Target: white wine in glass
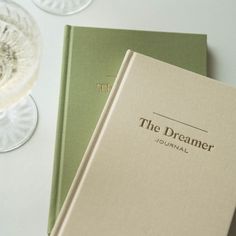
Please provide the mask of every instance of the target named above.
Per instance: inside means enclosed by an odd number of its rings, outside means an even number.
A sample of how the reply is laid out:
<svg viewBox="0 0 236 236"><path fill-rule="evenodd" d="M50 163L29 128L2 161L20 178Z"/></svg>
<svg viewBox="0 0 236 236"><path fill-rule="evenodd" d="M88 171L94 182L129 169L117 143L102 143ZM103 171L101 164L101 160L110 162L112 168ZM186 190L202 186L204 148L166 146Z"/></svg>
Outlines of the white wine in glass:
<svg viewBox="0 0 236 236"><path fill-rule="evenodd" d="M37 78L39 66L41 46L40 35L38 27L31 15L18 4L10 0L0 0L0 153L1 153L13 150L24 144L33 134L37 124L38 116L37 108L35 102L29 94Z"/></svg>
<svg viewBox="0 0 236 236"><path fill-rule="evenodd" d="M74 14L86 8L92 1L93 0L33 0L33 1L36 5L37 6L43 10L49 13L59 15L67 15Z"/></svg>

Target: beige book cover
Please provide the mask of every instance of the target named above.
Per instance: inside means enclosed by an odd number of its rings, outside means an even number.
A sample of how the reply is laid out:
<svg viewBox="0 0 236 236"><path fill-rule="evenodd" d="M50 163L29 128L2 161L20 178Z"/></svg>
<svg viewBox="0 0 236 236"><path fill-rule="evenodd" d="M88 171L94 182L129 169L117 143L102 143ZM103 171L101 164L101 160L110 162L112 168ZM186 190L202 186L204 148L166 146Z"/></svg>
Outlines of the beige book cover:
<svg viewBox="0 0 236 236"><path fill-rule="evenodd" d="M61 212L52 232L52 236L195 236L226 236L228 232L235 207L236 199L236 144L236 89L219 82L197 74L137 53L129 51L124 60L111 93L90 142Z"/></svg>

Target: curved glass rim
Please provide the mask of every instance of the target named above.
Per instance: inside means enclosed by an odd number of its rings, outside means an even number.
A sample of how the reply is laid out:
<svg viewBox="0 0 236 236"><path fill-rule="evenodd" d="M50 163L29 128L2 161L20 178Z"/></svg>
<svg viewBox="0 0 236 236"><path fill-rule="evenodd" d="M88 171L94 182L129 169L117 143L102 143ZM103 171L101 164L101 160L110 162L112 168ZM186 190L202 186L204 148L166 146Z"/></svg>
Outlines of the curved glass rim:
<svg viewBox="0 0 236 236"><path fill-rule="evenodd" d="M93 1L94 0L88 0L88 2L82 6L77 9L71 11L65 12L61 12L51 9L48 8L43 6L36 1L38 0L32 0L33 3L39 8L47 13L60 16L66 16L75 14L80 12L87 8Z"/></svg>
<svg viewBox="0 0 236 236"><path fill-rule="evenodd" d="M21 99L26 99L26 101L30 103L34 109L34 115L35 115L33 124L32 125L30 131L21 141L16 143L13 145L8 147L8 148L0 150L0 155L6 153L8 153L19 148L23 145L27 143L32 137L36 131L37 127L38 127L39 119L39 111L36 103L34 98L30 95L27 96ZM15 107L11 108L14 109L14 108Z"/></svg>

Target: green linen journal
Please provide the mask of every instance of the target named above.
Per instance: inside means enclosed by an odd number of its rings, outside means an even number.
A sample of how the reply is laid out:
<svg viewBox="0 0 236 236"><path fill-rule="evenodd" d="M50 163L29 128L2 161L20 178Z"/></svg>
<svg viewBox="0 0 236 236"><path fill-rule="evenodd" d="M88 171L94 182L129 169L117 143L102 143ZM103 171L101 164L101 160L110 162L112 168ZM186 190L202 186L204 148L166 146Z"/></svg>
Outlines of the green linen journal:
<svg viewBox="0 0 236 236"><path fill-rule="evenodd" d="M128 30L106 29L69 26L65 27L65 35L63 63L61 89L56 143L50 209L49 218L48 233L50 233L63 203L82 158L86 148L108 96L127 49L133 50L197 73L206 75L207 67L207 48L206 35L177 33L155 32Z"/></svg>

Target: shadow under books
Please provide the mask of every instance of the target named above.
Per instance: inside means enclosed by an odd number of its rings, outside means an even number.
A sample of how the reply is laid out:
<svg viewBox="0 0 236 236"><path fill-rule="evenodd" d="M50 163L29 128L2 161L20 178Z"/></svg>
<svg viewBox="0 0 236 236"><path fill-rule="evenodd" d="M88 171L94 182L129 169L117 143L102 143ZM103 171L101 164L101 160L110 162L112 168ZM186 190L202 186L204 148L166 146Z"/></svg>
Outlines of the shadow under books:
<svg viewBox="0 0 236 236"><path fill-rule="evenodd" d="M216 59L213 54L213 51L209 48L208 47L207 56L207 76L211 78L216 79Z"/></svg>
<svg viewBox="0 0 236 236"><path fill-rule="evenodd" d="M234 214L234 215L232 220L230 228L227 236L236 236L236 208Z"/></svg>

